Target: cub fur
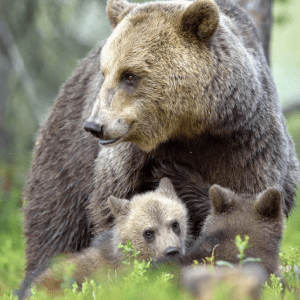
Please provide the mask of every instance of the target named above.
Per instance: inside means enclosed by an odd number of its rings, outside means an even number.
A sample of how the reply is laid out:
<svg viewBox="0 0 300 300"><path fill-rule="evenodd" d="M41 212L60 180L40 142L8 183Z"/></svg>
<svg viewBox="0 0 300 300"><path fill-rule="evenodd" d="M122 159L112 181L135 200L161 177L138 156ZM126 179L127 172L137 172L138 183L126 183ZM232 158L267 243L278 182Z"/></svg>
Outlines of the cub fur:
<svg viewBox="0 0 300 300"><path fill-rule="evenodd" d="M119 268L123 259L122 251L118 247L119 243L126 244L129 239L140 253L136 256L140 260L144 259L147 260L153 257L173 257L185 254L185 247L188 231L188 221L187 210L185 206L177 196L171 181L167 178L163 178L160 182L159 186L155 191L134 196L130 201L111 196L108 200L109 206L115 217L114 227L110 230L98 236L93 242L92 246L77 254L70 254L52 269L48 269L40 274L33 282L38 285L45 288L53 293L62 291L61 284L63 281L63 270L66 265L73 263L75 266L73 277L80 287L85 278L89 278L97 271L102 268Z"/></svg>
<svg viewBox="0 0 300 300"><path fill-rule="evenodd" d="M261 258L261 265L269 275L272 273L278 274L278 259L279 249L284 227L284 217L282 209L282 204L280 192L275 188L269 188L259 194L254 196L245 194L237 195L230 190L214 184L209 190L209 194L211 201L211 211L204 223L201 235L187 254L179 258L179 262L183 265L191 265L195 259L201 264L206 257L211 257L212 253L214 254L214 261L223 260L231 263L238 264L240 259L237 256L239 253L234 241L236 236L239 235L243 238L245 234L250 237L249 242L249 247L245 252L246 257Z"/></svg>

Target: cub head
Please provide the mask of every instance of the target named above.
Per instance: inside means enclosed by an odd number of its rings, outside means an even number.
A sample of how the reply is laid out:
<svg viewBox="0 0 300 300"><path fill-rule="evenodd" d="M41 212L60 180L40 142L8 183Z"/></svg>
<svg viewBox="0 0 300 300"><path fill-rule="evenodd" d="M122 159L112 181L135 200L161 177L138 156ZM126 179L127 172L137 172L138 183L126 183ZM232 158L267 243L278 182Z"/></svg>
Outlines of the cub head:
<svg viewBox="0 0 300 300"><path fill-rule="evenodd" d="M249 241L250 247L245 251L246 257L261 258L262 264L269 273L276 271L277 267L278 254L284 226L284 219L282 209L281 193L275 188L268 188L260 194L255 196L245 195L237 195L230 190L214 184L210 189L209 194L211 201L211 212L204 224L200 242L202 249L206 249L211 254L214 248L215 261L224 260L233 263L238 263L239 259L237 257L238 251L234 241L236 236L239 235L243 238L246 234L250 237Z"/></svg>
<svg viewBox="0 0 300 300"><path fill-rule="evenodd" d="M110 196L108 202L110 208L115 217L115 229L117 233L119 241L125 245L129 239L139 252L140 250L139 259L148 259L152 257L159 257L163 256L168 257L177 256L185 253L185 243L187 238L188 224L188 219L187 210L185 206L177 196L173 186L171 180L167 178L163 178L155 191L135 196L131 201L120 199Z"/></svg>
<svg viewBox="0 0 300 300"><path fill-rule="evenodd" d="M208 118L212 118L212 112L211 101L203 101L203 91L214 75L215 70L212 66L212 55L208 45L218 26L219 18L219 9L213 0L197 0L192 3L188 1L157 2L141 4L131 4L123 0L109 0L107 6L107 16L113 28L113 33L108 39L101 52L101 71L104 77L104 81L93 107L92 114L85 124L84 129L98 138L101 145L112 146L122 142L131 142L136 144L140 149L149 152L166 140L182 136L193 137L195 133L199 134L208 125Z"/></svg>

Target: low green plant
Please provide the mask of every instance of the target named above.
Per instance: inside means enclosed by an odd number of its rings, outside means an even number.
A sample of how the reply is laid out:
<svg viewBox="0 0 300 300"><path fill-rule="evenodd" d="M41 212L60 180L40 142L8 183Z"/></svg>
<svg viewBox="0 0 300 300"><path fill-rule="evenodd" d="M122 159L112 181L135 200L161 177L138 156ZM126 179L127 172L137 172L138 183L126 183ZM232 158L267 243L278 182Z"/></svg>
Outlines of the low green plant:
<svg viewBox="0 0 300 300"><path fill-rule="evenodd" d="M65 272L63 275L63 283L61 285L62 288L68 288L73 287L74 281L73 276L72 276L75 270L75 265L73 264L71 264L67 266L66 265Z"/></svg>
<svg viewBox="0 0 300 300"><path fill-rule="evenodd" d="M119 244L118 248L122 250L123 256L122 266L125 272L115 270L115 276L114 280L107 280L107 278L103 278L98 281L85 279L82 285L81 289L79 289L77 283L73 281L72 275L74 270L74 265L71 265L66 268L62 283L63 291L63 295L57 297L57 299L126 299L136 299L140 297L145 298L147 293L153 293L155 290L158 295L157 299L163 298L161 299L183 299L178 296L174 298L167 296L167 294L172 293L176 294L170 281L173 277L173 275L165 272L160 273L156 273L154 278L152 273L151 276L148 271L152 260L147 261L143 260L141 262L137 260L137 256L139 253L129 240L126 245ZM50 299L50 296L44 291L37 291L35 286L31 290L31 299L37 300L42 299ZM101 281L108 283L105 286L100 283ZM107 275L109 278L109 269ZM149 286L151 287L151 291L149 291Z"/></svg>
<svg viewBox="0 0 300 300"><path fill-rule="evenodd" d="M300 277L300 248L289 247L286 252L280 252L279 254L280 260L282 267L281 272L285 281L286 285L289 289L296 289L300 290L300 281L299 283Z"/></svg>
<svg viewBox="0 0 300 300"><path fill-rule="evenodd" d="M213 249L211 257L205 257L205 261L203 258L204 265L206 265L206 262L210 263L211 267L213 268L215 260L215 258L214 254L215 250L219 245L215 245Z"/></svg>
<svg viewBox="0 0 300 300"><path fill-rule="evenodd" d="M147 274L146 274L151 265L151 260L150 258L147 262L143 259L141 262L137 260L137 255L141 252L136 250L135 246L131 244L131 241L128 241L126 245L119 244L117 248L122 249L122 251L124 259L122 263L128 266L129 264L133 265L133 269L128 275L123 277L124 282L127 284L139 284L144 283L149 280ZM163 272L162 272L160 276L157 276L157 282L166 282L170 279L173 278L173 275Z"/></svg>
<svg viewBox="0 0 300 300"><path fill-rule="evenodd" d="M2 296L1 299L4 300L18 300L18 297L14 295L11 291L5 291Z"/></svg>
<svg viewBox="0 0 300 300"><path fill-rule="evenodd" d="M237 256L238 259L239 257L239 265L242 265L246 263L253 262L261 262L261 260L260 258L256 258L248 257L246 259L245 250L252 246L249 243L249 236L247 235L244 236L244 240L242 239L240 235L237 235L235 239L235 243L239 253ZM226 266L232 268L234 268L233 264L232 264L229 262L221 260L215 262L215 264L218 266Z"/></svg>
<svg viewBox="0 0 300 300"><path fill-rule="evenodd" d="M151 274L148 262L140 262L136 259L138 252L129 244L120 246L123 252L123 267L126 271L114 270L107 270L107 277L93 280L85 280L80 290L76 282L72 281L71 273L66 272L63 285L64 289L63 295L57 297L57 299L79 300L88 299L158 299L193 299L190 295L179 289L174 283L173 272L163 272ZM3 198L0 191L0 209L2 213L0 221L0 300L18 300L13 291L19 287L24 274L25 265L24 244L22 237L22 214L18 207L20 200L20 190L14 185L7 201ZM273 274L270 279L263 287L262 300L274 300L278 299L289 300L300 299L299 293L300 287L299 271L300 267L299 217L300 211L298 207L288 219L280 257L283 281ZM245 251L249 246L249 239L245 237L241 238L237 237L236 242L239 253L239 260L242 265L250 258L245 257ZM54 299L42 289L37 291L34 287L31 299L40 300ZM213 254L211 258L204 259L210 266L215 259ZM300 190L298 190L298 203L300 203ZM230 263L222 262L228 266L233 267ZM198 262L192 263L195 267ZM220 261L215 262L219 265Z"/></svg>
<svg viewBox="0 0 300 300"><path fill-rule="evenodd" d="M136 251L136 247L133 245L132 245L131 241L127 241L127 243L128 244L124 245L120 243L118 243L120 244L116 247L122 250L123 258L124 258L122 262L122 263L126 265L130 265L132 259L136 260L137 256L140 252L141 251Z"/></svg>
<svg viewBox="0 0 300 300"><path fill-rule="evenodd" d="M276 275L271 273L269 282L265 282L263 286L264 288L265 297L276 299L279 299L283 290L282 282L280 277L276 277Z"/></svg>
<svg viewBox="0 0 300 300"><path fill-rule="evenodd" d="M68 267L65 274L63 283L64 291L63 295L57 297L57 299L81 300L88 299L149 299L152 297L154 299L191 299L189 294L179 290L172 281L173 275L167 272L161 273L156 273L154 277L150 275L149 269L150 265L150 261L146 262L137 260L138 252L130 242L125 245L118 245L122 249L123 257L123 267L127 271L124 273L118 270L114 270L114 275L112 280L107 285L93 279L84 281L80 290L77 283L72 281L72 275L73 269L72 265ZM282 271L285 283L287 287L294 290L285 290L283 295L284 287L280 278L272 274L269 281L264 284L261 299L266 300L271 300L282 299L287 300L298 299L295 290L299 289L299 277L296 269L300 266L300 260L299 249L290 247L289 251L280 253L280 258L282 265ZM243 239L238 235L235 240L236 245L239 252L238 256L240 265L244 264L250 260L245 255L245 250L250 247L249 239L246 235ZM31 291L32 295L30 299L39 300L45 300L53 298L44 291L37 291L35 287ZM15 300L18 298L10 291L5 291L0 298L6 300ZM2 250L6 253L11 251L11 243L7 242L6 246ZM213 253L212 256L205 259L206 263L213 264L215 258ZM232 268L234 266L227 262L217 261L216 265L227 265ZM222 295L224 289L220 287L220 295L215 299L222 299ZM197 266L199 261L194 261L193 265ZM252 260L249 261L258 261L257 257Z"/></svg>

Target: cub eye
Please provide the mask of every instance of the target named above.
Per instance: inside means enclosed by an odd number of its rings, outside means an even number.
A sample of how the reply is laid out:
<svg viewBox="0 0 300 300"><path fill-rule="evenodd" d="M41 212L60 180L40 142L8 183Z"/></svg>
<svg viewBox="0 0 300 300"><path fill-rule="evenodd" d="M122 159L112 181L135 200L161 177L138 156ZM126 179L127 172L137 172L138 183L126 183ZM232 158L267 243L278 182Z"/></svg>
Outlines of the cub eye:
<svg viewBox="0 0 300 300"><path fill-rule="evenodd" d="M126 80L129 81L133 81L134 80L134 76L130 74L126 76Z"/></svg>
<svg viewBox="0 0 300 300"><path fill-rule="evenodd" d="M148 240L155 238L154 237L154 231L149 230L145 230L143 234L144 238Z"/></svg>
<svg viewBox="0 0 300 300"><path fill-rule="evenodd" d="M178 222L176 221L172 223L172 229L175 233L179 234L180 232L180 226Z"/></svg>

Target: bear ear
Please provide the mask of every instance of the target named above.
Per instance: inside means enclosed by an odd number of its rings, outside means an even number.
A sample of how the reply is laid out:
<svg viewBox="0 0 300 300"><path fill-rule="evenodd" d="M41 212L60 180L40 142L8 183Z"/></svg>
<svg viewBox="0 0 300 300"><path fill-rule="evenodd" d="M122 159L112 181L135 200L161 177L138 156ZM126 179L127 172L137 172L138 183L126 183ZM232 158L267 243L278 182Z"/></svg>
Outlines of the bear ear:
<svg viewBox="0 0 300 300"><path fill-rule="evenodd" d="M177 199L178 197L175 190L171 180L169 178L165 177L161 179L159 185L156 190L157 192L161 192L162 193L166 196L170 198L175 198Z"/></svg>
<svg viewBox="0 0 300 300"><path fill-rule="evenodd" d="M216 184L215 184L210 188L209 192L209 196L211 201L213 212L216 214L220 214L227 211L234 203L234 193L230 190L226 188L224 188Z"/></svg>
<svg viewBox="0 0 300 300"><path fill-rule="evenodd" d="M129 200L117 198L113 196L110 196L108 199L108 204L114 216L117 217L120 215L127 215L130 210L130 202Z"/></svg>
<svg viewBox="0 0 300 300"><path fill-rule="evenodd" d="M278 189L276 188L268 188L259 195L257 200L255 202L255 206L256 210L262 217L273 218L279 218L281 214L282 210L282 198L280 193Z"/></svg>
<svg viewBox="0 0 300 300"><path fill-rule="evenodd" d="M191 36L196 36L199 40L204 41L208 41L212 36L216 30L218 25L219 19L219 10L217 4L212 0L196 0L186 8L181 18L181 29L185 34L189 34Z"/></svg>
<svg viewBox="0 0 300 300"><path fill-rule="evenodd" d="M108 0L106 10L107 17L110 22L113 29L118 25L121 21L131 10L135 5L136 4L131 4L129 3L125 0Z"/></svg>

